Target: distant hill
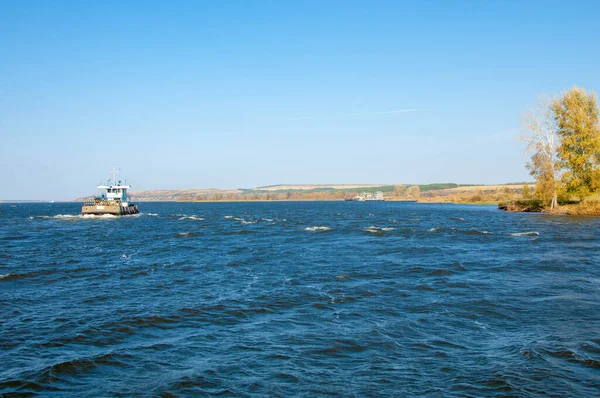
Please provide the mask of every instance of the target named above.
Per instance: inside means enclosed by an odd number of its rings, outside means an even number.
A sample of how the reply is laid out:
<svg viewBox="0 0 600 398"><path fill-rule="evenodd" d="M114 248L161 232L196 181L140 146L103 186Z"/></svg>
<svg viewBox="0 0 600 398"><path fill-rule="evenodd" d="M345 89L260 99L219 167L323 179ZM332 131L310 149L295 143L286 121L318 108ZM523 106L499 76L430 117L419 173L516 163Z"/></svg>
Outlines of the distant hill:
<svg viewBox="0 0 600 398"><path fill-rule="evenodd" d="M155 190L131 191L130 194L133 200L141 202L147 201L148 202L167 202L176 201L184 199L205 196L209 196L217 194L237 194L243 192L240 190L231 190L209 189L187 189L185 190ZM76 201L81 201L87 197L81 197L74 200Z"/></svg>
<svg viewBox="0 0 600 398"><path fill-rule="evenodd" d="M343 190L346 189L356 189L377 187L384 186L384 184L281 184L279 185L275 185L253 188L252 191L291 191L306 190L329 189Z"/></svg>
<svg viewBox="0 0 600 398"><path fill-rule="evenodd" d="M363 192L370 192L381 191L388 200L396 200L404 198L409 194L415 200L419 195L413 197L416 188L422 198L447 197L457 195L464 195L477 192L492 193L509 187L513 190L519 190L523 187L523 183L499 185L476 185L449 183L436 183L434 184L415 185L407 184L384 185L372 184L283 184L246 189L202 189L133 191L129 193L133 200L139 202L205 201L290 200L343 200ZM74 201L82 201L85 197L80 197ZM413 190L409 193L409 188Z"/></svg>

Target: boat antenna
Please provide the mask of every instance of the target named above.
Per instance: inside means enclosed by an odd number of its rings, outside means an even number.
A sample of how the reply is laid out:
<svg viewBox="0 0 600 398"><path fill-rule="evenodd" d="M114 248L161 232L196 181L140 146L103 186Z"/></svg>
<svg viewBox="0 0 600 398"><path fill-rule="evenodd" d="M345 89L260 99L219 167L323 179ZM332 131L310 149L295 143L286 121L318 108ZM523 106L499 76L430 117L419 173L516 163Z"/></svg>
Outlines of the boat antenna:
<svg viewBox="0 0 600 398"><path fill-rule="evenodd" d="M109 172L112 174L113 180L113 184L111 185L117 185L117 179L116 174L120 172L120 169L116 169L114 165L111 171Z"/></svg>

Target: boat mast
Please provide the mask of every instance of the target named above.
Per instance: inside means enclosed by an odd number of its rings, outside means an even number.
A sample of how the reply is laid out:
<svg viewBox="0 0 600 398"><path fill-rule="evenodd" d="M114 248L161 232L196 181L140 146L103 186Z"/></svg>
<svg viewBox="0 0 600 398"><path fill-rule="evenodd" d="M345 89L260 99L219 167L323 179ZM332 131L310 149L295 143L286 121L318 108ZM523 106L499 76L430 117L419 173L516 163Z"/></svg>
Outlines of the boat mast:
<svg viewBox="0 0 600 398"><path fill-rule="evenodd" d="M110 172L111 173L113 178L113 182L112 185L115 186L117 185L117 179L116 174L120 172L120 169L116 169L114 165L112 169Z"/></svg>

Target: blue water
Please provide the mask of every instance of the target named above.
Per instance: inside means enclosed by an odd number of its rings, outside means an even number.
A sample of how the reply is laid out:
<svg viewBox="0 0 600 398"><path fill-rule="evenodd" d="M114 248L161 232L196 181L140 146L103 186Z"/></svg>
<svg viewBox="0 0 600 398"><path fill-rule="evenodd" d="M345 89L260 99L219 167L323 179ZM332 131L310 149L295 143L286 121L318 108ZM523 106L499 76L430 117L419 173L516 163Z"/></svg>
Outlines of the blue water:
<svg viewBox="0 0 600 398"><path fill-rule="evenodd" d="M542 394L579 397L600 396L600 219L499 212L492 206L431 205L411 203L279 202L265 203L142 203L140 216L118 217L78 217L79 204L0 204L0 394L29 393L50 396L182 396L195 395L267 396L536 396Z"/></svg>

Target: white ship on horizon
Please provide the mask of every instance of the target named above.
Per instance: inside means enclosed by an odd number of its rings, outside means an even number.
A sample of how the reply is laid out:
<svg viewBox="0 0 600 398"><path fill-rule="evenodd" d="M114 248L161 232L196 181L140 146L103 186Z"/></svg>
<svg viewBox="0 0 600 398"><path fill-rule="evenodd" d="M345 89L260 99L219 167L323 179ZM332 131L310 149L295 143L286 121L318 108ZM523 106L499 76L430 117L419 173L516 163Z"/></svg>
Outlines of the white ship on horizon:
<svg viewBox="0 0 600 398"><path fill-rule="evenodd" d="M352 198L353 201L384 201L383 191L377 191L373 193L364 192Z"/></svg>

